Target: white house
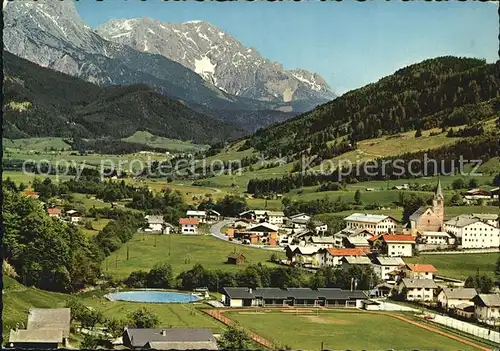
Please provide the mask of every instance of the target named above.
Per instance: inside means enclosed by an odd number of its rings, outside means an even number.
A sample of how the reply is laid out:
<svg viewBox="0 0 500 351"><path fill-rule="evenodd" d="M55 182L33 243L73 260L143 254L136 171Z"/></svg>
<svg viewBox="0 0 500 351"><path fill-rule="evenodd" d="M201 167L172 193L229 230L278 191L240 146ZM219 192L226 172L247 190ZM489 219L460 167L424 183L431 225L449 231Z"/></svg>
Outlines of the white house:
<svg viewBox="0 0 500 351"><path fill-rule="evenodd" d="M389 216L361 213L355 213L343 219L346 221L346 229L365 229L369 231L374 234L393 233L396 229L399 224L397 220Z"/></svg>
<svg viewBox="0 0 500 351"><path fill-rule="evenodd" d="M314 229L317 234L323 234L327 232L328 228L327 224L324 223L320 221L315 220L311 222L314 227Z"/></svg>
<svg viewBox="0 0 500 351"><path fill-rule="evenodd" d="M426 302L434 300L434 293L438 287L435 282L431 279L419 279L403 278L399 284L398 289L399 293L404 293L405 299L408 301L422 301Z"/></svg>
<svg viewBox="0 0 500 351"><path fill-rule="evenodd" d="M396 270L405 265L404 261L399 257L382 257L378 256L373 261L373 269L375 273L381 280L385 281L389 281L392 279L388 273Z"/></svg>
<svg viewBox="0 0 500 351"><path fill-rule="evenodd" d="M234 228L241 228L245 229L255 224L252 220L244 218L240 218L240 219L235 220L234 225L233 223Z"/></svg>
<svg viewBox="0 0 500 351"><path fill-rule="evenodd" d="M473 213L471 216L478 218L484 222L494 227L499 228L500 225L499 220L499 215L497 214L491 214L483 213L479 214L477 213Z"/></svg>
<svg viewBox="0 0 500 351"><path fill-rule="evenodd" d="M311 219L311 216L308 215L304 213L298 213L300 214L293 215L288 217L288 219L292 221L298 219L308 221Z"/></svg>
<svg viewBox="0 0 500 351"><path fill-rule="evenodd" d="M386 252L389 257L411 257L413 253L413 246L415 243L415 238L410 235L383 235L382 239L386 248Z"/></svg>
<svg viewBox="0 0 500 351"><path fill-rule="evenodd" d="M313 267L318 267L321 261L320 259L321 253L319 252L320 248L309 246L304 246L290 245L286 247L286 255L290 263L296 263Z"/></svg>
<svg viewBox="0 0 500 351"><path fill-rule="evenodd" d="M368 239L372 237L373 233L365 229L348 229L346 228L338 232L333 235L334 239L334 243L335 247L340 247L338 248L344 247L345 239L348 238L354 237Z"/></svg>
<svg viewBox="0 0 500 351"><path fill-rule="evenodd" d="M198 234L198 226L200 222L199 219L195 218L179 218L179 223L181 227L181 233L184 234Z"/></svg>
<svg viewBox="0 0 500 351"><path fill-rule="evenodd" d="M81 222L82 218L82 216L78 211L74 210L68 210L67 212L66 210L66 215L67 215L70 222L75 224Z"/></svg>
<svg viewBox="0 0 500 351"><path fill-rule="evenodd" d="M277 225L282 225L284 221L284 213L281 211L268 211L267 214L267 220L270 224Z"/></svg>
<svg viewBox="0 0 500 351"><path fill-rule="evenodd" d="M475 316L478 321L492 325L500 325L500 294L478 294L471 300L474 302L475 310Z"/></svg>
<svg viewBox="0 0 500 351"><path fill-rule="evenodd" d="M446 232L424 231L420 233L419 232L419 237L422 243L426 244L435 245L447 245L450 243L451 235Z"/></svg>
<svg viewBox="0 0 500 351"><path fill-rule="evenodd" d="M206 212L206 220L208 223L212 223L220 220L221 218L221 214L218 212L212 209L208 209L204 212Z"/></svg>
<svg viewBox="0 0 500 351"><path fill-rule="evenodd" d="M471 248L491 248L500 246L500 229L485 222L484 222L479 218L472 215L463 215L455 217L451 220L447 221L444 225L447 232L452 234L459 238L461 243L462 248L466 249Z"/></svg>
<svg viewBox="0 0 500 351"><path fill-rule="evenodd" d="M312 236L307 240L307 244L317 247L322 248L333 248L334 246L334 238L331 236Z"/></svg>
<svg viewBox="0 0 500 351"><path fill-rule="evenodd" d="M162 215L146 215L145 218L148 224L148 228L145 230L149 229L149 231L156 232L162 232L165 221Z"/></svg>
<svg viewBox="0 0 500 351"><path fill-rule="evenodd" d="M200 223L205 223L206 221L206 215L207 217L206 211L188 210L186 213L186 217L192 219L198 219Z"/></svg>
<svg viewBox="0 0 500 351"><path fill-rule="evenodd" d="M406 277L408 278L415 279L434 279L434 276L436 272L437 274L437 270L433 265L429 264L407 264L404 268L404 272Z"/></svg>
<svg viewBox="0 0 500 351"><path fill-rule="evenodd" d="M473 305L472 299L478 294L474 288L454 288L446 287L438 294L437 299L438 305L445 310L454 309L458 306L465 303Z"/></svg>

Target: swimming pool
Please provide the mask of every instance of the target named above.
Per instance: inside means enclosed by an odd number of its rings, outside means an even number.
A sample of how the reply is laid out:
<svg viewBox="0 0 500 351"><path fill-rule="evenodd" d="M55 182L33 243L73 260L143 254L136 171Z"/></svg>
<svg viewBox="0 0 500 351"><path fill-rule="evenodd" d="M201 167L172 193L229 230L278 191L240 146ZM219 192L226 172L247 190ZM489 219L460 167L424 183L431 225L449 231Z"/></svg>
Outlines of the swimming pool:
<svg viewBox="0 0 500 351"><path fill-rule="evenodd" d="M137 290L135 291L129 291L113 293L107 294L106 296L109 300L114 301L140 302L153 303L186 303L195 302L201 299L197 296L186 293L173 292L167 291L143 290Z"/></svg>

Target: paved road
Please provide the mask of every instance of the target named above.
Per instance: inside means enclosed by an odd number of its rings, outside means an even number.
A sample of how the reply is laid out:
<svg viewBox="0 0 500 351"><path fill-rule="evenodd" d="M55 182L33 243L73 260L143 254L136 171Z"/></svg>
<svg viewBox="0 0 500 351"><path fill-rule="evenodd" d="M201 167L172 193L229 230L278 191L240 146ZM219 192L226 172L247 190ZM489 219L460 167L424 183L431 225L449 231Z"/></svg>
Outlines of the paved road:
<svg viewBox="0 0 500 351"><path fill-rule="evenodd" d="M211 226L211 235L221 240L237 245L244 245L244 246L256 248L263 249L271 251L283 251L283 247L271 247L264 245L243 244L239 242L233 241L229 241L227 236L221 231L222 227L223 227L230 224L230 223L234 222L235 218L230 218L216 223Z"/></svg>

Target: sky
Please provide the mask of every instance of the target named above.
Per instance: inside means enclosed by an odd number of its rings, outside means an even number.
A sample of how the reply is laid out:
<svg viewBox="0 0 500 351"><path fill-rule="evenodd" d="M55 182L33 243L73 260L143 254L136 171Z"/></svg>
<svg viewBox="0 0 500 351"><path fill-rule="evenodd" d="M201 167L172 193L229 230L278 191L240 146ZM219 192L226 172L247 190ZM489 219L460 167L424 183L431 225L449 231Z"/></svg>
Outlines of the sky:
<svg viewBox="0 0 500 351"><path fill-rule="evenodd" d="M489 62L495 62L498 58L498 42L499 22L496 4L476 2L432 2L412 1L408 2L372 0L360 2L346 0L342 2L321 2L313 0L298 2L253 2L181 1L177 2L156 0L106 0L99 2L92 0L80 0L75 4L79 14L88 25L95 28L111 19L127 19L139 17L147 17L171 23L199 20L207 21L232 35L244 45L256 48L262 56L282 64L287 69L302 68L320 74L338 95L368 84L393 73L400 68L433 57L448 55L484 58Z"/></svg>

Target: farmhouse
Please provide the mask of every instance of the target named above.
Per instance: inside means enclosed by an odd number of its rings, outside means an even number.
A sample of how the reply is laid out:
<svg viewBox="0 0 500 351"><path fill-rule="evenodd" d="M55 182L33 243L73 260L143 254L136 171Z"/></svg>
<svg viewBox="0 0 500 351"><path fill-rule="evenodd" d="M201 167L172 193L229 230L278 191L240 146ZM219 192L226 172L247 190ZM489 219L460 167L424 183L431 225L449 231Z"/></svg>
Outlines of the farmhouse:
<svg viewBox="0 0 500 351"><path fill-rule="evenodd" d="M278 232L278 228L274 225L267 223L259 223L245 229L245 232L239 232L235 233L235 238L239 238L241 240L249 240L251 244L255 244L260 243L274 246L278 244L279 240Z"/></svg>
<svg viewBox="0 0 500 351"><path fill-rule="evenodd" d="M395 232L396 229L399 224L397 220L389 216L382 215L378 215L362 213L355 213L343 219L346 221L346 229L356 230L357 229L365 229L373 234L391 233Z"/></svg>
<svg viewBox="0 0 500 351"><path fill-rule="evenodd" d="M198 226L200 222L198 219L194 218L179 218L179 223L181 227L181 234L198 234Z"/></svg>
<svg viewBox="0 0 500 351"><path fill-rule="evenodd" d="M207 209L206 212L206 221L209 223L211 223L219 221L222 217L220 213L212 209Z"/></svg>
<svg viewBox="0 0 500 351"><path fill-rule="evenodd" d="M186 218L193 219L198 219L200 223L205 223L207 220L207 216L206 211L188 210L186 213Z"/></svg>
<svg viewBox="0 0 500 351"><path fill-rule="evenodd" d="M266 214L266 219L268 223L275 225L282 225L284 221L284 213L281 211L268 211Z"/></svg>
<svg viewBox="0 0 500 351"><path fill-rule="evenodd" d="M423 301L425 302L434 300L434 293L438 287L435 282L431 279L419 279L403 278L399 285L398 290L400 294L402 294L407 301Z"/></svg>
<svg viewBox="0 0 500 351"><path fill-rule="evenodd" d="M334 234L334 246L339 248L344 247L345 239L348 238L359 238L368 239L372 237L373 237L373 233L365 229L348 229L346 228Z"/></svg>
<svg viewBox="0 0 500 351"><path fill-rule="evenodd" d="M55 208L49 208L47 209L47 213L50 217L61 218L61 213L62 213L61 209L57 208L53 207Z"/></svg>
<svg viewBox="0 0 500 351"><path fill-rule="evenodd" d="M211 330L203 328L159 328L127 329L123 333L123 345L132 349L182 350L204 349L209 350L218 350L216 340Z"/></svg>
<svg viewBox="0 0 500 351"><path fill-rule="evenodd" d="M312 217L304 213L300 213L288 217L288 219L292 221L295 220L299 219L301 220L305 220L306 222L310 220L311 218Z"/></svg>
<svg viewBox="0 0 500 351"><path fill-rule="evenodd" d="M457 237L462 248L488 248L500 246L500 229L488 223L473 215L462 215L445 222L445 230Z"/></svg>
<svg viewBox="0 0 500 351"><path fill-rule="evenodd" d="M467 304L473 307L474 303L473 304L472 299L478 294L474 288L450 288L446 287L438 294L437 299L438 305L445 310L456 309L460 305Z"/></svg>
<svg viewBox="0 0 500 351"><path fill-rule="evenodd" d="M245 256L241 253L231 253L227 258L227 263L230 264L240 265L245 263L246 261L246 260Z"/></svg>
<svg viewBox="0 0 500 351"><path fill-rule="evenodd" d="M82 216L78 211L74 210L69 210L65 212L70 222L75 224L80 222L82 220Z"/></svg>
<svg viewBox="0 0 500 351"><path fill-rule="evenodd" d="M317 247L322 248L333 248L334 246L334 238L331 236L312 236L307 240L307 244Z"/></svg>
<svg viewBox="0 0 500 351"><path fill-rule="evenodd" d="M416 279L433 279L434 275L437 271L437 270L433 265L429 264L408 264L403 268L404 273L407 278Z"/></svg>
<svg viewBox="0 0 500 351"><path fill-rule="evenodd" d="M437 189L434 195L433 202L433 206L423 206L418 209L409 217L411 234L415 236L418 231L422 232L425 231L432 231L436 232L441 231L443 227L444 217L444 196L442 192L441 185L440 181L438 181Z"/></svg>
<svg viewBox="0 0 500 351"><path fill-rule="evenodd" d="M475 316L478 321L488 324L493 325L499 324L500 318L500 294L478 294L471 300L474 302L475 310Z"/></svg>
<svg viewBox="0 0 500 351"><path fill-rule="evenodd" d="M309 221L309 219L297 218L296 218L288 221L289 226L294 229L306 229Z"/></svg>
<svg viewBox="0 0 500 351"><path fill-rule="evenodd" d="M302 246L290 245L285 248L287 259L290 264L294 264L294 263L306 266L315 267L319 266L321 261L321 257L322 255L319 248L311 246Z"/></svg>
<svg viewBox="0 0 500 351"><path fill-rule="evenodd" d="M494 227L499 228L500 226L499 219L499 215L497 214L491 214L483 213L479 214L475 213L470 216L478 218L482 221Z"/></svg>
<svg viewBox="0 0 500 351"><path fill-rule="evenodd" d="M164 222L163 216L159 215L148 215L144 217L147 222L149 231L156 232L162 232L165 221Z"/></svg>
<svg viewBox="0 0 500 351"><path fill-rule="evenodd" d="M370 245L367 239L362 237L346 237L348 238L344 238L343 246L347 248L360 248L369 249Z"/></svg>
<svg viewBox="0 0 500 351"><path fill-rule="evenodd" d="M56 349L64 346L63 341L62 330L24 330L18 329L12 330L10 330L9 340L8 344L10 348L29 349Z"/></svg>
<svg viewBox="0 0 500 351"><path fill-rule="evenodd" d="M421 243L431 245L436 245L445 246L449 244L450 243L451 235L446 232L441 231L437 232L429 231L423 231L425 232L420 232L417 234L418 240Z"/></svg>
<svg viewBox="0 0 500 351"><path fill-rule="evenodd" d="M320 221L314 220L313 221L312 219L311 224L317 234L321 234L322 235L326 233L328 229L328 225Z"/></svg>
<svg viewBox="0 0 500 351"><path fill-rule="evenodd" d="M375 273L381 280L386 281L391 281L392 279L389 273L401 267L405 264L403 260L399 257L382 257L378 256L373 261L373 268Z"/></svg>
<svg viewBox="0 0 500 351"><path fill-rule="evenodd" d="M382 245L382 251L390 257L411 257L413 253L413 246L415 243L415 238L410 235L381 235Z"/></svg>
<svg viewBox="0 0 500 351"><path fill-rule="evenodd" d="M473 203L479 200L486 200L491 198L491 193L483 189L477 188L473 189L468 190L464 196L464 201L469 204Z"/></svg>
<svg viewBox="0 0 500 351"><path fill-rule="evenodd" d="M240 218L235 221L233 225L235 229L236 228L241 228L245 229L255 224L252 220L244 218Z"/></svg>
<svg viewBox="0 0 500 351"><path fill-rule="evenodd" d="M353 256L349 256L345 257L340 260L341 264L341 268L347 270L354 266L366 266L366 267L371 265L371 262L369 258L365 256L357 256L351 257Z"/></svg>
<svg viewBox="0 0 500 351"><path fill-rule="evenodd" d="M315 290L307 288L289 288L285 289L273 288L260 288L224 287L224 302L226 306L232 307L281 306L309 307L318 306L343 307L361 307L361 300L368 298L366 292L358 290L350 291L334 288L322 288Z"/></svg>

